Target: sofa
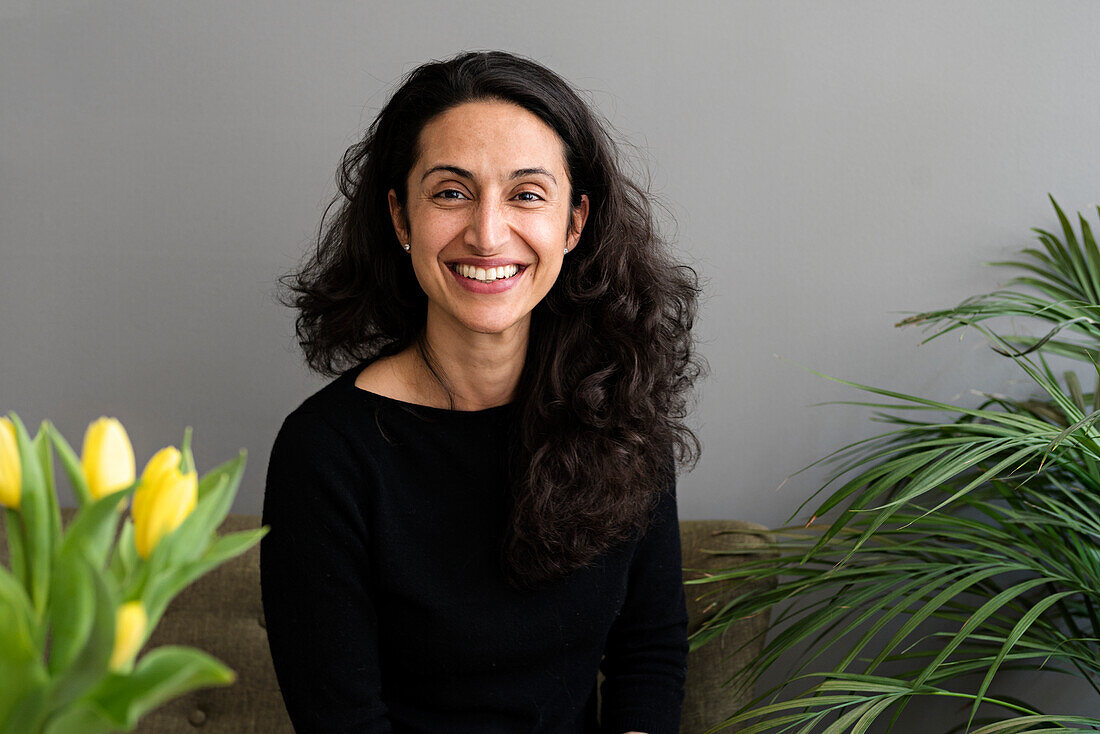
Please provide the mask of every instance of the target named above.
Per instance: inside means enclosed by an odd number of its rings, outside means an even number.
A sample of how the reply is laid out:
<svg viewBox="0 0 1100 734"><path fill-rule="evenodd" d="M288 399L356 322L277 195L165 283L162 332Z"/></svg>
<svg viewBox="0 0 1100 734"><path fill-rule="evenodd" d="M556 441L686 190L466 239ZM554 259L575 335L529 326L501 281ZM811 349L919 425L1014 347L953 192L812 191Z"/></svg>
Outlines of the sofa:
<svg viewBox="0 0 1100 734"><path fill-rule="evenodd" d="M135 731L150 734L276 734L293 732L283 703L269 653L259 585L259 544L244 554L220 566L185 589L174 599L144 649L166 644L194 646L216 656L239 674L233 686L194 691L168 702L142 719ZM726 718L751 694L748 690L735 697L723 684L736 675L762 647L769 620L763 614L739 621L723 635L689 654L681 733L698 734ZM685 580L700 577L707 569L728 568L768 552L768 538L762 526L747 522L719 520L684 520L680 522ZM691 633L734 594L753 589L712 583L686 586ZM229 514L220 529L221 534L260 526L259 515ZM8 545L0 522L0 560L7 566ZM73 511L69 508L62 513L66 525ZM721 551L736 551L737 555L722 555Z"/></svg>

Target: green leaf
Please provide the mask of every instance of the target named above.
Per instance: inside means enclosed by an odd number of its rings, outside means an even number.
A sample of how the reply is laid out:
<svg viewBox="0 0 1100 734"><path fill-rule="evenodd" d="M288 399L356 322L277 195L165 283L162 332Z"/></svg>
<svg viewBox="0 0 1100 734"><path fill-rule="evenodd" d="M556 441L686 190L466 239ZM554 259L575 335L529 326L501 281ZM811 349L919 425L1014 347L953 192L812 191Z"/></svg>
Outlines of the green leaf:
<svg viewBox="0 0 1100 734"><path fill-rule="evenodd" d="M26 544L25 537L25 529L22 517L19 511L4 507L5 533L9 549L9 555L11 571L18 583L24 588L29 588L28 575L29 574L25 548Z"/></svg>
<svg viewBox="0 0 1100 734"><path fill-rule="evenodd" d="M49 719L43 730L43 734L111 734L120 730L99 707L89 701L78 701Z"/></svg>
<svg viewBox="0 0 1100 734"><path fill-rule="evenodd" d="M36 643L38 637L37 622L32 601L16 578L0 565L0 679L3 683L0 687L0 732L17 732L30 730L44 713L45 685L49 677L41 662L41 651Z"/></svg>
<svg viewBox="0 0 1100 734"><path fill-rule="evenodd" d="M1021 617L1012 631L1006 639L994 662L989 668L975 698L971 713L971 720L976 715L977 709L983 699L984 695L1005 658L1024 633L1038 618L1041 614L1058 601L1074 593L1073 591L1064 591L1048 597L1035 604Z"/></svg>
<svg viewBox="0 0 1100 734"><path fill-rule="evenodd" d="M1100 719L1080 716L1048 715L1028 715L997 722L973 730L970 734L1008 734L1025 731L1033 733L1040 731L1058 732L1062 734L1086 733L1093 734L1100 725ZM1038 723L1082 724L1083 728L1060 726L1056 728L1039 730L1031 728Z"/></svg>
<svg viewBox="0 0 1100 734"><path fill-rule="evenodd" d="M50 527L51 546L55 556L58 549L58 540L61 536L62 528L61 515L57 496L52 453L49 436L49 423L44 420L33 442L40 465L43 469Z"/></svg>
<svg viewBox="0 0 1100 734"><path fill-rule="evenodd" d="M229 498L231 504L232 498L236 493L245 465L248 453L242 448L237 456L223 463L212 469L199 480L198 496L200 500L217 487L223 479L230 485ZM229 509L228 505L219 506L227 515ZM224 515L218 519L215 528L224 519Z"/></svg>
<svg viewBox="0 0 1100 734"><path fill-rule="evenodd" d="M78 645L66 642L67 654L72 661L58 670L51 683L49 694L49 710L54 713L82 696L102 681L108 673L108 664L114 647L116 612L121 600L111 578L93 568L82 546L76 545L65 552L71 554L72 562L76 570L82 570L91 579L92 587L91 607L92 621L87 627L87 633ZM79 651L74 657L70 651L73 646L79 646Z"/></svg>
<svg viewBox="0 0 1100 734"><path fill-rule="evenodd" d="M5 663L0 663L0 674L10 675L15 682L9 694L19 696L5 719L0 713L0 732L7 734L23 734L37 731L45 719L47 712L44 704L46 693L42 684L45 680L45 673L38 668L31 672L7 669Z"/></svg>
<svg viewBox="0 0 1100 734"><path fill-rule="evenodd" d="M264 537L270 530L270 526L263 526L258 528L230 533L220 536L210 547L202 559L203 563L210 564L210 569L246 552Z"/></svg>
<svg viewBox="0 0 1100 734"><path fill-rule="evenodd" d="M269 530L268 525L260 528L227 534L218 538L201 558L178 568L175 572L174 590L173 595L209 571L227 561L247 551L258 542Z"/></svg>
<svg viewBox="0 0 1100 734"><path fill-rule="evenodd" d="M1100 251L1092 234L1090 226L1085 218L1079 214L1078 216L1082 237L1085 260L1088 265L1088 269L1095 279L1097 274L1100 274Z"/></svg>
<svg viewBox="0 0 1100 734"><path fill-rule="evenodd" d="M191 448L191 440L192 428L189 426L185 428L183 440L181 446L181 464L180 469L181 473L186 474L196 470L193 454Z"/></svg>
<svg viewBox="0 0 1100 734"><path fill-rule="evenodd" d="M972 613L965 623L946 645L941 648L933 661L926 666L915 681L915 685L923 685L929 680L947 657L968 639L990 616L1004 608L1007 603L1045 583L1044 578L1026 580L995 595ZM989 679L990 681L996 669L991 669Z"/></svg>
<svg viewBox="0 0 1100 734"><path fill-rule="evenodd" d="M50 423L48 433L59 456L70 482L72 488L80 506L88 504L92 499L83 470L81 460L60 432Z"/></svg>
<svg viewBox="0 0 1100 734"><path fill-rule="evenodd" d="M1071 371L1066 371L1065 378L1071 396L1075 405L1082 414L1087 412L1084 396L1079 380L1075 372Z"/></svg>
<svg viewBox="0 0 1100 734"><path fill-rule="evenodd" d="M122 729L128 730L136 724L140 717L168 700L198 688L229 685L237 679L234 672L212 656L196 649L173 646L163 646L150 651L141 658L130 675L112 675L92 693L89 700L101 708L108 718Z"/></svg>
<svg viewBox="0 0 1100 734"><path fill-rule="evenodd" d="M24 525L26 545L24 549L28 568L29 591L37 616L42 617L47 601L50 577L50 568L54 550L55 539L52 535L52 525L50 517L50 505L42 469L33 444L22 422L15 413L11 411L10 416L15 429L22 470L22 498L20 509Z"/></svg>
<svg viewBox="0 0 1100 734"><path fill-rule="evenodd" d="M51 632L51 644L49 660L49 671L53 676L67 668L73 661L85 644L95 621L95 585L92 577L94 572L77 545L69 544L58 556L51 581L50 602L47 611Z"/></svg>
<svg viewBox="0 0 1100 734"><path fill-rule="evenodd" d="M1100 303L1100 272L1090 269L1090 264L1077 241L1076 236L1068 219L1054 198L1049 196L1060 222L1065 240L1065 251L1069 257L1083 295L1092 303Z"/></svg>
<svg viewBox="0 0 1100 734"><path fill-rule="evenodd" d="M223 563L247 551L258 542L270 530L269 525L256 529L227 534L218 538L201 558L173 569L166 574L168 580L158 587L159 592L149 599L149 618L151 627L158 623L171 600L181 591L199 578Z"/></svg>
<svg viewBox="0 0 1100 734"><path fill-rule="evenodd" d="M6 604L12 615L12 625L18 624L19 628L33 628L37 622L32 603L25 589L9 571L0 564L0 602ZM0 627L0 632L4 631L8 627ZM29 637L32 641L35 635ZM10 629L16 629L15 625Z"/></svg>
<svg viewBox="0 0 1100 734"><path fill-rule="evenodd" d="M141 484L138 478L126 488L92 501L78 509L65 532L62 541L63 545L81 545L89 561L95 569L101 570L105 564L115 538L117 524L122 510Z"/></svg>
<svg viewBox="0 0 1100 734"><path fill-rule="evenodd" d="M125 517L112 557L110 568L120 588L128 589L135 573L141 564L141 560L136 551L134 532L134 525L131 517Z"/></svg>

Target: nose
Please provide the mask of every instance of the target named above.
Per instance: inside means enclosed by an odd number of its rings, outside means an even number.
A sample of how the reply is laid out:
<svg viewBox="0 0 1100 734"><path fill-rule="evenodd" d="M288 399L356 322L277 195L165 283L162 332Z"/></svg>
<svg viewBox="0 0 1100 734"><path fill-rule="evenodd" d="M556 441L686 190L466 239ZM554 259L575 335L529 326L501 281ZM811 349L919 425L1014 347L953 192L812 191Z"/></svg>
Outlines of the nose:
<svg viewBox="0 0 1100 734"><path fill-rule="evenodd" d="M489 254L500 251L506 244L510 233L510 229L506 214L502 205L489 198L483 198L474 209L472 216L472 220L467 227L465 241L474 250L480 253Z"/></svg>

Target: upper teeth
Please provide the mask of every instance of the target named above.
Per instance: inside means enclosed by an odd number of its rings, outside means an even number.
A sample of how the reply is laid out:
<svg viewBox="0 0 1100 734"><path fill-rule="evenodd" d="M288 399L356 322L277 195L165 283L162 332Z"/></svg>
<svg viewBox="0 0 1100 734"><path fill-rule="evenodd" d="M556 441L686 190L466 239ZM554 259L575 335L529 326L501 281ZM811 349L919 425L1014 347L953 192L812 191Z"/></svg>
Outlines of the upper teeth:
<svg viewBox="0 0 1100 734"><path fill-rule="evenodd" d="M519 269L517 265L512 265L500 266L486 269L470 265L460 264L456 264L454 268L457 273L467 278L476 279L480 281L488 282L493 280L511 277L517 273Z"/></svg>

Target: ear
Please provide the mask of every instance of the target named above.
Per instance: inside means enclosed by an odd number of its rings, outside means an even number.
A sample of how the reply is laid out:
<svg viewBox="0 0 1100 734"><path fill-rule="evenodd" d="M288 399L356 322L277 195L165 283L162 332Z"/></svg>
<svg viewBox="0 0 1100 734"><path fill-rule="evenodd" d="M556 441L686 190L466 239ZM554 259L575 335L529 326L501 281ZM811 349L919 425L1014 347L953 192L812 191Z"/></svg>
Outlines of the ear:
<svg viewBox="0 0 1100 734"><path fill-rule="evenodd" d="M404 211L398 199L394 190L390 189L388 193L388 202L389 210L393 224L399 243L403 245L409 241L407 221Z"/></svg>
<svg viewBox="0 0 1100 734"><path fill-rule="evenodd" d="M570 251L574 250L581 236L589 211L589 201L587 195L582 194L580 204L572 209L571 216L572 217L571 228L567 238L568 247Z"/></svg>

